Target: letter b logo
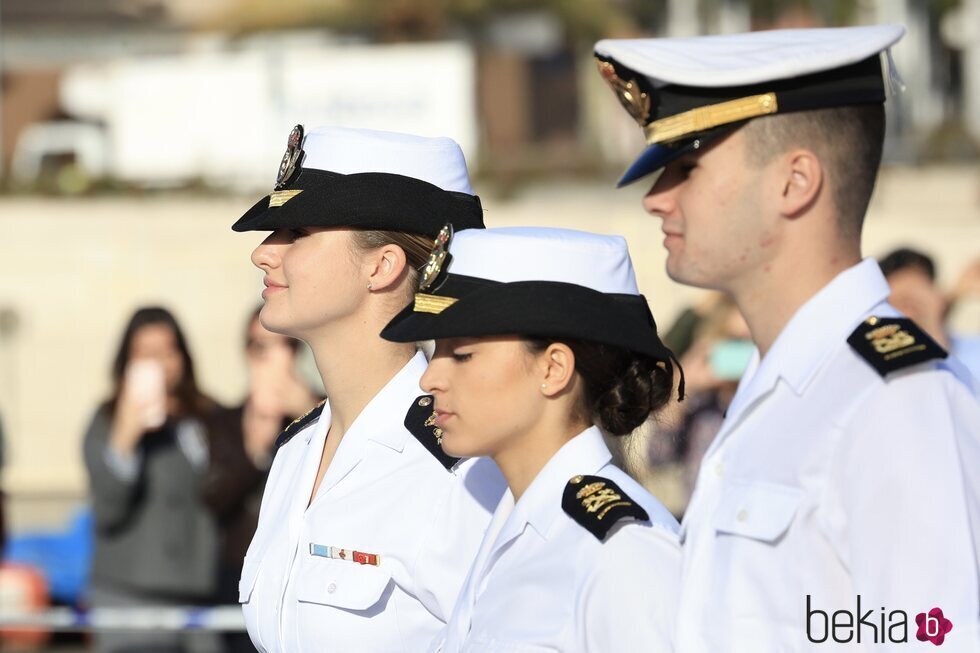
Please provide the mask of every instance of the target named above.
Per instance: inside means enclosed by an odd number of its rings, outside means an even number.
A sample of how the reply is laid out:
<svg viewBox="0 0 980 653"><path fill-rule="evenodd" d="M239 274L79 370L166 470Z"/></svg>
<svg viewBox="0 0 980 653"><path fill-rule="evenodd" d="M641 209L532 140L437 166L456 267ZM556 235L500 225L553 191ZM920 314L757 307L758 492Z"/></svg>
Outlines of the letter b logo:
<svg viewBox="0 0 980 653"><path fill-rule="evenodd" d="M927 613L920 613L916 616L915 620L918 627L916 634L916 640L923 642L927 641L937 646L943 644L946 635L952 630L953 626L952 622L944 616L942 609L938 607L935 607Z"/></svg>

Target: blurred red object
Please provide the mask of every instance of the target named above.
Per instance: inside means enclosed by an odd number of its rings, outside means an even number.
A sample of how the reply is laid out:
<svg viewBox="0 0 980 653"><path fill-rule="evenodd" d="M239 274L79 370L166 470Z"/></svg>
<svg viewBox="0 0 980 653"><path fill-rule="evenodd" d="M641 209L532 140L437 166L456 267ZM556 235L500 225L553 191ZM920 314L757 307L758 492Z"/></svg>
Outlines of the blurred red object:
<svg viewBox="0 0 980 653"><path fill-rule="evenodd" d="M32 566L14 563L2 563L0 567L0 614L25 613L41 612L47 608L49 603L49 595L47 582L43 574ZM34 650L50 641L51 632L41 627L18 627L16 628L0 628L0 649L7 651L23 651Z"/></svg>

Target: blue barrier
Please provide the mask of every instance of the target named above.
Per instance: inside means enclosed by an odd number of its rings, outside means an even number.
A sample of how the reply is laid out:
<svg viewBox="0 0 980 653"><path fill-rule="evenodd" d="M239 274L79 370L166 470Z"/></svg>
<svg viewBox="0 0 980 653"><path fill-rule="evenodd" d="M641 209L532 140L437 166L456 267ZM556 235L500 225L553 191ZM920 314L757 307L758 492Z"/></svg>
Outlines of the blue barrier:
<svg viewBox="0 0 980 653"><path fill-rule="evenodd" d="M4 551L3 561L29 565L39 570L48 582L50 595L53 600L70 605L76 604L87 586L93 549L93 521L90 509L86 508L75 514L65 531L26 533L10 538Z"/></svg>

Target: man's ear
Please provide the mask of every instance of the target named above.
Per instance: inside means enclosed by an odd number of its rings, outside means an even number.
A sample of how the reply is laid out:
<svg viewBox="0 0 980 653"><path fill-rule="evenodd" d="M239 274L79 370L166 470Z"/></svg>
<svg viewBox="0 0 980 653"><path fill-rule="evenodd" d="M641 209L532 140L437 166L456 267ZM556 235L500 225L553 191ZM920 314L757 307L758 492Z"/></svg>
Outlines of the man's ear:
<svg viewBox="0 0 980 653"><path fill-rule="evenodd" d="M824 188L826 182L824 168L815 153L807 149L796 149L786 153L782 158L783 164L778 168L783 176L782 183L782 193L779 202L781 215L791 218L797 218L816 202Z"/></svg>
<svg viewBox="0 0 980 653"><path fill-rule="evenodd" d="M575 371L575 357L570 347L560 342L550 344L547 349L539 355L539 359L543 374L541 388L542 393L548 396L554 396L562 392L572 381Z"/></svg>
<svg viewBox="0 0 980 653"><path fill-rule="evenodd" d="M374 291L382 290L391 286L399 280L407 265L407 259L404 251L399 245L389 244L371 250L364 255L368 273L367 283L369 288Z"/></svg>

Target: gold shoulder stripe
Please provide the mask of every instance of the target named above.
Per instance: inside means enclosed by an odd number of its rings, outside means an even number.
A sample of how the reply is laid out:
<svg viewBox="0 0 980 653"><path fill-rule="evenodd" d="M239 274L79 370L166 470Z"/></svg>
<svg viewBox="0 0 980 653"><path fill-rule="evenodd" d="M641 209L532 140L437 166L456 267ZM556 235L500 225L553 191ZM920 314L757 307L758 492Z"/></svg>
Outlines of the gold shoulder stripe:
<svg viewBox="0 0 980 653"><path fill-rule="evenodd" d="M283 205L291 199L301 193L303 189L296 189L298 190L275 191L270 194L269 204L269 208L279 207Z"/></svg>
<svg viewBox="0 0 980 653"><path fill-rule="evenodd" d="M652 122L644 128L647 145L668 142L723 125L777 112L778 106L775 93L767 93L696 108Z"/></svg>
<svg viewBox="0 0 980 653"><path fill-rule="evenodd" d="M422 293L415 294L414 312L422 312L434 314L439 314L447 308L458 301L458 298L439 296Z"/></svg>

